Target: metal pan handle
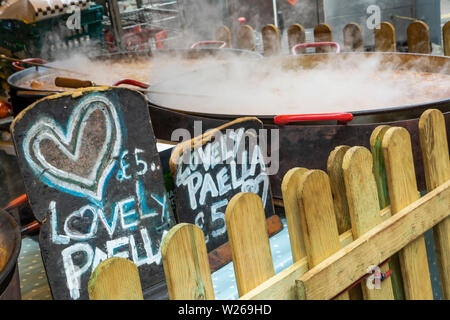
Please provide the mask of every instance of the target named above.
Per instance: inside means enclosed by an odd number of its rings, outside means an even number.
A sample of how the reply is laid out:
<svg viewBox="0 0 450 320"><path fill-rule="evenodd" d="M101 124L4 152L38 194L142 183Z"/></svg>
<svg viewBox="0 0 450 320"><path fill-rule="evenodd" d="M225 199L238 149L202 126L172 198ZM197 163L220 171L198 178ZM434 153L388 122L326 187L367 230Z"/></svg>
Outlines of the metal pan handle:
<svg viewBox="0 0 450 320"><path fill-rule="evenodd" d="M194 43L191 47L191 49L194 49L202 45L206 45L215 44L220 45L219 48L220 49L225 48L227 44L226 42L222 41L201 41Z"/></svg>
<svg viewBox="0 0 450 320"><path fill-rule="evenodd" d="M132 85L138 87L143 88L141 89L146 89L150 87L150 85L136 80L130 79L121 79L113 84L113 86L118 86L122 84Z"/></svg>
<svg viewBox="0 0 450 320"><path fill-rule="evenodd" d="M3 209L3 210L7 211L18 207L24 204L28 201L27 194L24 194L22 195L8 203Z"/></svg>
<svg viewBox="0 0 450 320"><path fill-rule="evenodd" d="M13 209L14 209L28 202L28 199L26 194L24 194L13 200L4 207L3 210L7 211ZM40 228L40 223L36 220L24 226L22 226L21 231L21 235L23 238L34 231L39 230Z"/></svg>
<svg viewBox="0 0 450 320"><path fill-rule="evenodd" d="M353 120L353 114L349 113L324 113L322 114L310 114L288 115L282 115L274 117L274 123L278 125L284 125L289 123L298 122L307 122L320 121L335 120L340 122L345 123L349 122Z"/></svg>
<svg viewBox="0 0 450 320"><path fill-rule="evenodd" d="M30 58L26 59L22 59L22 61L27 62L32 62L42 64L47 64L48 62L48 61L38 58ZM14 62L13 61L12 65L16 70L20 71L25 69L26 68L22 67L22 63L18 61Z"/></svg>
<svg viewBox="0 0 450 320"><path fill-rule="evenodd" d="M336 53L340 53L341 52L341 48L339 44L335 42L313 42L311 43L301 43L294 46L291 50L292 55L296 56L297 54L297 49L302 48L315 47L313 48L327 46L331 46L336 48Z"/></svg>

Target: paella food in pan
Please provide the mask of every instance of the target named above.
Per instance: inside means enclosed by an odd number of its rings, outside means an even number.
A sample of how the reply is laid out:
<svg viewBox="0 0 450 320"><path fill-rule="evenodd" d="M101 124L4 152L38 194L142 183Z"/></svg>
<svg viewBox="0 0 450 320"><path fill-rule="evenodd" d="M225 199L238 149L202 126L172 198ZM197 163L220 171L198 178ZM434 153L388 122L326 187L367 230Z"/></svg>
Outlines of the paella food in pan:
<svg viewBox="0 0 450 320"><path fill-rule="evenodd" d="M217 66L184 74L174 79L164 81L152 87L155 91L172 92L181 92L191 95L182 97L153 93L149 95L151 101L158 105L184 112L192 112L206 114L272 116L274 115L365 111L423 104L429 102L450 99L450 70L447 65L436 72L431 72L420 66L411 65L407 68L398 68L393 58L392 65L388 65L380 56L356 56L335 55L315 65L294 65L280 67L276 61L266 60L244 64L240 63ZM296 57L297 61L307 61L311 57Z"/></svg>

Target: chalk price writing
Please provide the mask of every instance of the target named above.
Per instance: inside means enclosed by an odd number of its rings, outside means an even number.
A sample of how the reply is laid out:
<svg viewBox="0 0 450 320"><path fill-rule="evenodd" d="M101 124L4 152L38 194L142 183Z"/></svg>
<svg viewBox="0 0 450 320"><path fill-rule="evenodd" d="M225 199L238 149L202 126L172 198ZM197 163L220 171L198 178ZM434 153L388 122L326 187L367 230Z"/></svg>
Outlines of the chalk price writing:
<svg viewBox="0 0 450 320"><path fill-rule="evenodd" d="M120 157L120 168L117 174L116 179L120 181L133 179L133 177L131 174L127 174L131 165L127 160L129 157L129 151L125 150ZM148 169L148 166L146 161L139 158L139 154L144 153L144 150L136 148L134 152L134 159L136 168L142 168L135 172L136 176L144 176Z"/></svg>

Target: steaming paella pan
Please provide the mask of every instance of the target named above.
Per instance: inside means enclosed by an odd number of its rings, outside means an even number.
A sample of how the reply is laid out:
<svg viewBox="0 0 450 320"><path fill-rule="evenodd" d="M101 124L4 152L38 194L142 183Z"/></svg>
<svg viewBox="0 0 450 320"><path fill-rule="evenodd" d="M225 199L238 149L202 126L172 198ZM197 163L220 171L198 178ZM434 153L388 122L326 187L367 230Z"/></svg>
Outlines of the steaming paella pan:
<svg viewBox="0 0 450 320"><path fill-rule="evenodd" d="M252 62L246 66L242 64L229 64L207 70L201 69L174 79L166 80L152 86L153 91L175 91L184 95L165 95L154 93L147 93L155 135L160 139L171 140L171 133L178 128L190 128L192 136L195 121L201 120L203 130L219 126L233 118L241 116L255 116L264 121L266 129L279 129L279 150L280 168L277 174L271 177L273 196L281 198L281 180L285 173L293 167L317 168L325 170L329 153L338 145L362 145L368 147L372 131L380 124L406 127L411 134L417 174L419 178L419 188L424 191L425 187L418 134L418 118L427 108L438 108L444 113L448 128L450 124L450 58L446 57L412 54L388 53L343 53L339 54L320 54L273 58Z"/></svg>

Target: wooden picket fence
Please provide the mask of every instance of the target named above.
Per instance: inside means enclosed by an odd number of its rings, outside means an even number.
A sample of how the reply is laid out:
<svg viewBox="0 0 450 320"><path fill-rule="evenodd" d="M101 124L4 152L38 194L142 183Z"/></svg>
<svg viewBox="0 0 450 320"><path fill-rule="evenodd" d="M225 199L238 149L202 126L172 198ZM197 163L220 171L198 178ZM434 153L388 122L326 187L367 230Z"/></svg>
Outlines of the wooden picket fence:
<svg viewBox="0 0 450 320"><path fill-rule="evenodd" d="M408 52L414 53L431 54L431 46L429 32L429 26L423 21L417 20L409 25L407 30ZM379 28L374 30L375 47L374 50L378 52L397 52L396 39L394 26L388 22L382 22ZM342 31L343 33L344 44L343 51L352 52L364 51L363 32L361 26L356 23L348 23ZM280 37L278 29L275 25L270 24L263 27L261 31L265 56L272 56L280 54ZM238 49L256 50L254 29L248 25L241 25L238 30L237 37ZM305 29L301 24L293 24L288 29L288 37L289 51L297 44L306 42ZM333 41L333 29L328 25L324 23L317 25L314 29L314 42L328 42ZM225 26L220 26L216 32L216 39L227 43L228 47L231 47L231 30ZM444 55L450 56L450 22L447 22L442 29L443 41ZM316 53L328 52L330 48L316 48ZM302 53L301 49L297 52Z"/></svg>
<svg viewBox="0 0 450 320"><path fill-rule="evenodd" d="M340 146L331 152L327 167L327 172L294 167L285 176L282 183L283 198L293 259L293 264L275 275L262 201L256 194L241 193L232 198L226 210L226 223L238 291L240 299L358 299L361 295L365 299L433 299L427 256L423 234L433 227L441 282L444 300L450 298L450 164L444 116L439 110L429 109L420 117L419 129L428 193L421 198L417 187L410 136L407 130L400 127L380 126L373 132L370 143L371 151L363 147ZM170 299L215 299L204 235L201 229L191 224L181 223L172 228L163 240L161 255ZM121 258L110 258L100 264L94 272L89 283L90 299L143 299L137 267L131 261ZM380 266L383 273L392 271L392 275L381 282L381 289L370 289L364 281L348 290L354 284L367 275L369 266Z"/></svg>

